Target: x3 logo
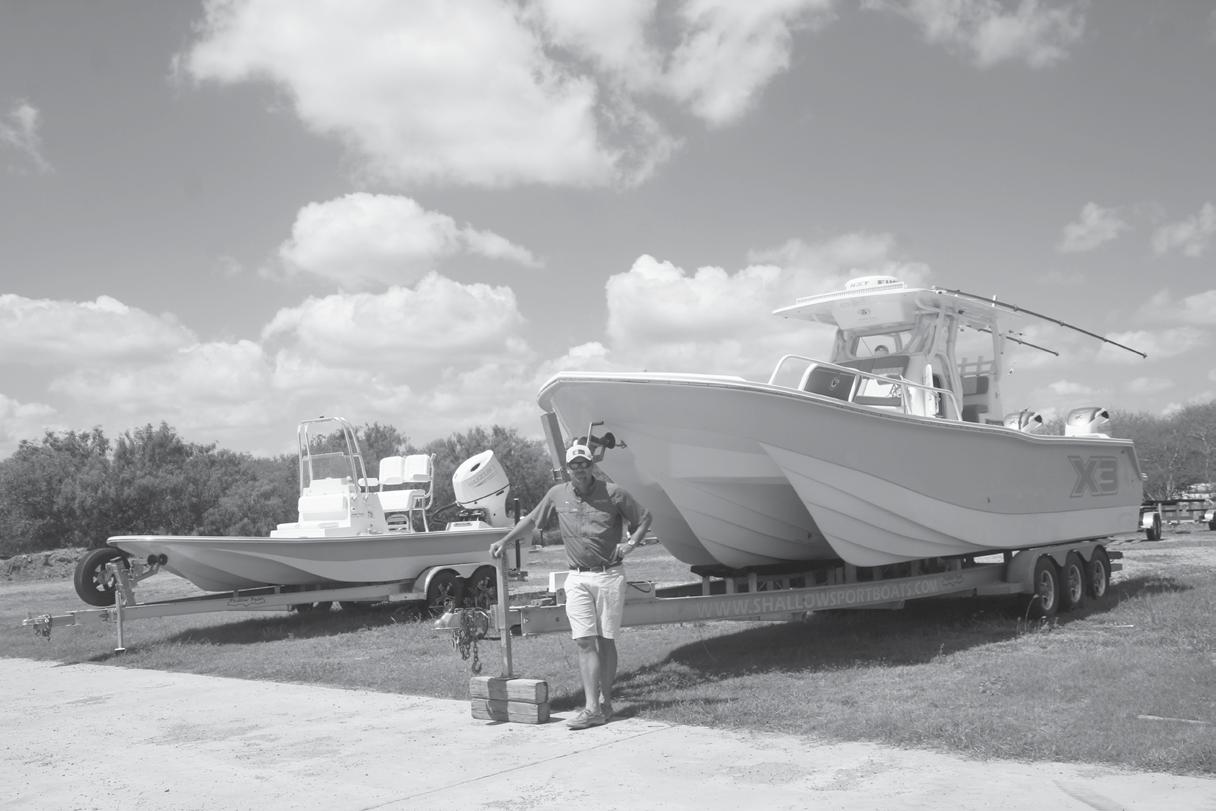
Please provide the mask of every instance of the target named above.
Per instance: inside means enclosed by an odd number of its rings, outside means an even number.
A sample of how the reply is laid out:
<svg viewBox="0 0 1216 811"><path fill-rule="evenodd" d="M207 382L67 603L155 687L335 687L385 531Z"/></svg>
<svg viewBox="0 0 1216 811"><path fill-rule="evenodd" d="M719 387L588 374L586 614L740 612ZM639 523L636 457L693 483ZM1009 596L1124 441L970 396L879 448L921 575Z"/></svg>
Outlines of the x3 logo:
<svg viewBox="0 0 1216 811"><path fill-rule="evenodd" d="M1113 456L1094 456L1088 457L1070 456L1069 460L1073 467L1077 477L1070 497L1074 498L1088 495L1111 495L1118 492L1118 459Z"/></svg>

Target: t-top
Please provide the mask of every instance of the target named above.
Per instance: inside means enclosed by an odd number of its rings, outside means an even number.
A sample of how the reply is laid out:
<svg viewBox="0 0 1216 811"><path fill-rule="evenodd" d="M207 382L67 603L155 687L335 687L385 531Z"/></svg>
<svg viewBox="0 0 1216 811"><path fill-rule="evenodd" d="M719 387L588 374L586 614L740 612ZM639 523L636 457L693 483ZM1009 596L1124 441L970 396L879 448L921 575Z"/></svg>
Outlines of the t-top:
<svg viewBox="0 0 1216 811"><path fill-rule="evenodd" d="M588 493L579 495L572 481L555 484L534 508L532 516L538 527L547 526L555 511L570 567L592 567L605 566L616 562L616 547L622 541L624 522L628 522L630 532L635 531L647 513L627 490L613 483L595 479Z"/></svg>

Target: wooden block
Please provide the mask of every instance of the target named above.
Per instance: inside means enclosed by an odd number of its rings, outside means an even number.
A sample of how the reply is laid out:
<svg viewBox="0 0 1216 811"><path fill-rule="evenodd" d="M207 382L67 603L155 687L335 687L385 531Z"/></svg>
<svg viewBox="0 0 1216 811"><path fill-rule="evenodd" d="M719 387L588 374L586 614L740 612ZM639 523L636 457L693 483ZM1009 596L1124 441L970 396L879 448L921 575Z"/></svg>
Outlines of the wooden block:
<svg viewBox="0 0 1216 811"><path fill-rule="evenodd" d="M536 704L547 703L549 698L547 682L535 679L476 676L470 679L470 697L474 699L483 699L525 702Z"/></svg>
<svg viewBox="0 0 1216 811"><path fill-rule="evenodd" d="M490 699L473 698L471 701L472 717L483 720L504 721L522 723L537 724L546 723L549 719L549 702L535 703Z"/></svg>

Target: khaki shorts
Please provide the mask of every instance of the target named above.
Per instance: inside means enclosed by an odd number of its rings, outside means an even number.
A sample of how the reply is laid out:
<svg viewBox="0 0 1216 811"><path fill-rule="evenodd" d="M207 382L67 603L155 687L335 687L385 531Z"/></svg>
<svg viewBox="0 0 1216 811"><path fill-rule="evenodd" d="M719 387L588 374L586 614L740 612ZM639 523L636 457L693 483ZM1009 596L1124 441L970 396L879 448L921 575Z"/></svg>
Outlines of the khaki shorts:
<svg viewBox="0 0 1216 811"><path fill-rule="evenodd" d="M565 581L566 611L573 639L597 636L614 640L621 625L627 583L623 566L617 566L605 572L584 572L570 571Z"/></svg>

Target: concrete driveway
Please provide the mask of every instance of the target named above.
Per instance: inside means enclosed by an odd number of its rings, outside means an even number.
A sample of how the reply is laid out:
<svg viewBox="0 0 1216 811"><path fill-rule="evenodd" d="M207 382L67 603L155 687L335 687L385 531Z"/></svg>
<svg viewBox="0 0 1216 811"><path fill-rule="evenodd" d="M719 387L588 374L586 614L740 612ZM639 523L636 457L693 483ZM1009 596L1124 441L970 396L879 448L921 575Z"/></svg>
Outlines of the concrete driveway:
<svg viewBox="0 0 1216 811"><path fill-rule="evenodd" d="M975 762L947 755L857 743L824 743L809 737L732 732L628 718L585 731L570 732L558 718L545 725L498 724L471 719L468 702L300 685L240 680L95 665L0 659L0 678L6 700L0 710L0 777L5 808L36 809L375 809L651 809L939 809L1216 810L1216 780L1061 763Z"/></svg>

